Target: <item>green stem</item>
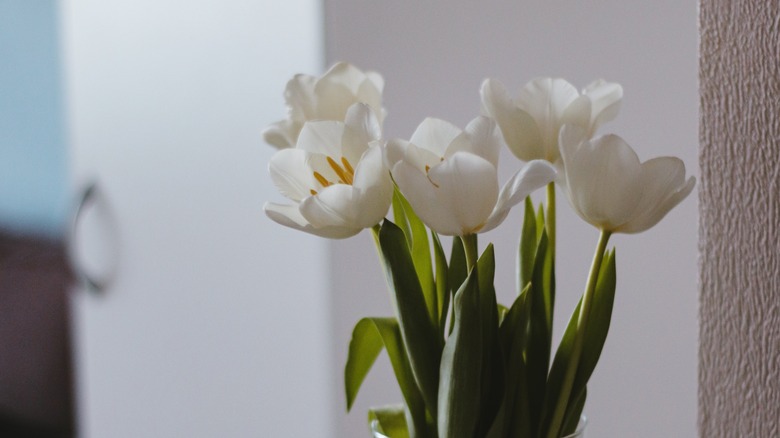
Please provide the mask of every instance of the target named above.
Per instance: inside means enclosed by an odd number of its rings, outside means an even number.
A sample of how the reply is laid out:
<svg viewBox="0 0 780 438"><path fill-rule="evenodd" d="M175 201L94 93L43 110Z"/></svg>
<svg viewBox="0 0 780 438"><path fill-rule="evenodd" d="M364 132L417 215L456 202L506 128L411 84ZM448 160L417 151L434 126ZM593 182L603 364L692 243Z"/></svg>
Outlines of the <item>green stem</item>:
<svg viewBox="0 0 780 438"><path fill-rule="evenodd" d="M469 234L461 237L463 244L467 265L467 271L471 272L471 269L476 265L478 254L477 234Z"/></svg>
<svg viewBox="0 0 780 438"><path fill-rule="evenodd" d="M599 273L608 241L611 235L610 231L602 230L593 259L579 314L572 352L561 387L561 391L557 400L546 438L558 438L562 422L568 403L582 352L584 337L587 328L590 310L594 297Z"/></svg>
<svg viewBox="0 0 780 438"><path fill-rule="evenodd" d="M550 182L547 186L547 213L545 218L549 244L550 249L554 260L556 243L556 190L554 182Z"/></svg>

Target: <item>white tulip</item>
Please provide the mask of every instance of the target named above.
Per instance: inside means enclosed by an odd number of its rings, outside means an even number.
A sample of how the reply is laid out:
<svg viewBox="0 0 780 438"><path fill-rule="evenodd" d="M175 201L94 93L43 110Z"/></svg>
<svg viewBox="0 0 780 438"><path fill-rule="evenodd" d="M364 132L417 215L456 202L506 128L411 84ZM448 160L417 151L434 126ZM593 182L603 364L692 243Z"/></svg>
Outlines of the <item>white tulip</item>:
<svg viewBox="0 0 780 438"><path fill-rule="evenodd" d="M347 113L345 122L331 121L306 122L301 131L295 148L282 149L273 156L268 167L273 181L281 193L296 203L290 206L266 202L264 209L268 217L280 224L323 237L334 238L344 238L352 236L380 222L386 215L392 199L393 185L389 173L383 164L380 126L372 110L366 104L354 104Z"/></svg>
<svg viewBox="0 0 780 438"><path fill-rule="evenodd" d="M563 79L551 78L537 78L526 84L516 99L512 99L501 82L489 78L482 83L481 91L484 112L498 121L506 143L515 156L524 161L543 159L555 164L559 158L558 140L560 128L565 124L574 124L584 129L590 139L600 125L615 118L618 113L623 93L621 85L598 80L588 85L580 94L575 87Z"/></svg>
<svg viewBox="0 0 780 438"><path fill-rule="evenodd" d="M320 78L302 74L295 75L287 84L284 95L288 110L288 118L273 124L264 130L263 135L266 142L279 149L294 147L305 122L319 120L344 121L348 109L355 103L365 103L373 109L381 127L385 113L382 107L382 92L384 84L382 76L375 72L364 72L349 63L336 63Z"/></svg>
<svg viewBox="0 0 780 438"><path fill-rule="evenodd" d="M686 180L684 163L676 157L659 157L641 163L633 149L621 138L615 135L607 135L591 140L587 138L587 132L578 127L566 126L560 133L560 151L565 172L561 173L561 184L572 206L581 218L603 231L622 233L637 233L647 230L656 224L674 207L687 197L696 184L693 175Z"/></svg>
<svg viewBox="0 0 780 438"><path fill-rule="evenodd" d="M499 151L501 143L500 133L494 120L486 117L480 117L471 121L464 131L442 120L429 118L421 123L409 141L395 140L388 142L386 150L386 159L398 188L424 223L439 234L463 236L491 230L500 224L513 206L522 201L534 190L555 179L555 169L548 163L539 160L529 163L514 175L499 193L497 167Z"/></svg>

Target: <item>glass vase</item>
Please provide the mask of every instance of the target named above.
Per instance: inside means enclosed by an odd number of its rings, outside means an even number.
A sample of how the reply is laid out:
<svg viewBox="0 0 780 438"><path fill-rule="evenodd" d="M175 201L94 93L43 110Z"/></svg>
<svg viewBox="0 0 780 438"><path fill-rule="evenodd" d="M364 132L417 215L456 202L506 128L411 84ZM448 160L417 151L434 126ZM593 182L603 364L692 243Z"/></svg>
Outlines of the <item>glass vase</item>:
<svg viewBox="0 0 780 438"><path fill-rule="evenodd" d="M576 432L561 438L585 438L585 431L587 424L587 417L584 415L582 415L575 431ZM378 431L379 423L376 419L370 422L370 426L373 438L395 438L393 437L389 437Z"/></svg>

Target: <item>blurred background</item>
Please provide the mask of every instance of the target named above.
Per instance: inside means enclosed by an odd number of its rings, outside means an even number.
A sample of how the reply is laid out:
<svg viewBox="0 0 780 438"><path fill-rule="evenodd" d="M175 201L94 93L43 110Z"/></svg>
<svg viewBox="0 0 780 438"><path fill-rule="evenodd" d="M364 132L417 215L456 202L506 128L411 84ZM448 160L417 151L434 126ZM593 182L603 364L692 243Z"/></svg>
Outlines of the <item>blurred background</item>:
<svg viewBox="0 0 780 438"><path fill-rule="evenodd" d="M562 76L581 88L598 77L622 83L626 94L620 117L601 129L623 135L643 159L674 154L697 176L697 32L695 3L666 0L644 4L607 0L450 1L310 0L160 0L0 0L0 436L65 437L238 437L367 437L366 408L400 400L387 359L380 356L350 414L346 415L341 373L352 328L362 316L386 316L392 312L372 243L366 232L346 241L328 241L283 228L264 218L262 203L282 199L267 177L266 164L273 152L261 139L262 128L286 115L281 92L294 73L319 74L338 59L381 72L385 79L386 137L409 137L424 116L441 117L461 126L480 113L478 87L487 76L497 78L514 91L535 76ZM610 335L589 389L590 437L694 436L696 431L697 303L696 201L692 196L652 230L637 236L617 236L618 290ZM573 215L560 195L557 328L562 329L582 290L597 233ZM497 245L499 299L511 301L519 212L514 212L503 226L480 239ZM507 178L519 163L505 152L501 172Z"/></svg>

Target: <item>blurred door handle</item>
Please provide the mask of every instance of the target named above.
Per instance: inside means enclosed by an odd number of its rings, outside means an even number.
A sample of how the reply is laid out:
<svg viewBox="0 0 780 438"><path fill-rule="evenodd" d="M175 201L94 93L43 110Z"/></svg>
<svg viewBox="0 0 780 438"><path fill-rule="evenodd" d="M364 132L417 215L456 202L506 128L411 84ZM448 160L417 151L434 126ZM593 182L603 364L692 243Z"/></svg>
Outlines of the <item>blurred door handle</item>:
<svg viewBox="0 0 780 438"><path fill-rule="evenodd" d="M77 200L72 216L68 237L68 253L71 266L75 275L83 281L89 291L99 294L104 293L114 281L118 270L118 252L116 234L116 222L104 193L100 189L96 181L91 181L84 186ZM83 222L92 222L87 225Z"/></svg>

